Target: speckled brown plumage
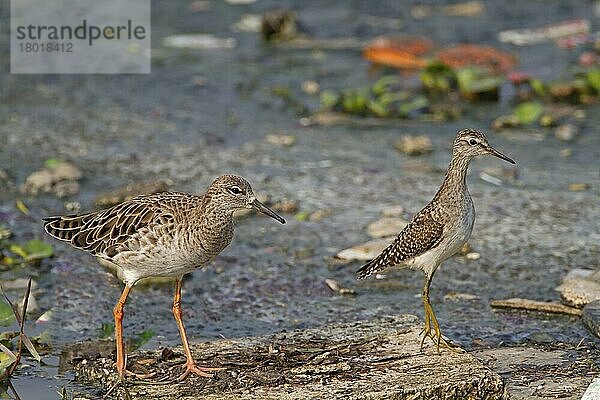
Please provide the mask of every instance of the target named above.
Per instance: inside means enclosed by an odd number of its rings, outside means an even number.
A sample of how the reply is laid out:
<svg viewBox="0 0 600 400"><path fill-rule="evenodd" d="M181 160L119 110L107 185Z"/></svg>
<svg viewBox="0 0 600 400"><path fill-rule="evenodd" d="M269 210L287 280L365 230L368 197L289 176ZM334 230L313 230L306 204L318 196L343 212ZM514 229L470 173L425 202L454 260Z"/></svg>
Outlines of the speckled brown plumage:
<svg viewBox="0 0 600 400"><path fill-rule="evenodd" d="M186 370L182 376L182 380L190 371L208 377L207 368L196 367L192 359L181 318L180 301L181 282L184 275L199 267L205 266L231 242L234 230L233 213L237 209L253 208L283 223L286 221L257 200L248 182L239 176L223 175L215 180L202 196L173 192L169 192L140 196L107 209L79 215L45 217L44 228L48 234L96 257L115 268L118 275L125 283L125 289L114 311L117 341L117 369L122 377L125 372L124 352L121 323L124 303L131 287L142 278L163 276L176 278L176 290L173 309L187 355Z"/></svg>
<svg viewBox="0 0 600 400"><path fill-rule="evenodd" d="M382 272L391 267L406 267L423 270L425 274L425 281L422 294L425 307L425 326L423 339L428 336L432 338L439 348L440 343L451 347L442 337L437 320L429 302L429 288L433 275L441 263L459 250L470 237L475 218L475 212L472 200L466 184L466 176L470 160L477 155L490 154L512 163L511 159L491 147L483 133L473 129L464 129L458 132L454 141L452 158L442 185L429 204L416 214L393 242L376 257L357 271L357 278L361 279ZM433 326L434 332L430 332Z"/></svg>

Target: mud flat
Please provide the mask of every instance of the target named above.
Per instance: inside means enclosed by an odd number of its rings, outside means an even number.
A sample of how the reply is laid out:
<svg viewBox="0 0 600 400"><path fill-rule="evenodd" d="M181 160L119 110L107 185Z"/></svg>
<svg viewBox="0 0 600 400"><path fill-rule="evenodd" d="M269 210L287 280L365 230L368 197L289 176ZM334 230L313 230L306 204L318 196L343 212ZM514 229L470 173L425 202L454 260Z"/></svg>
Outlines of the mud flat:
<svg viewBox="0 0 600 400"><path fill-rule="evenodd" d="M427 343L422 353L419 348L421 323L414 315L389 317L260 336L193 344L192 350L198 363L203 366L225 367L227 370L217 372L212 379L192 377L182 383L173 382L180 370L172 367L184 360L181 348L176 348L176 353L166 350L130 354L128 368L135 372L155 374L152 380L129 382L117 390L127 390L132 399L195 399L201 396L205 399L329 399L337 398L358 399L501 399L505 394L505 386L500 376L468 353L443 351L438 355L432 343ZM74 366L78 382L109 388L116 379L111 359L100 356L75 358Z"/></svg>

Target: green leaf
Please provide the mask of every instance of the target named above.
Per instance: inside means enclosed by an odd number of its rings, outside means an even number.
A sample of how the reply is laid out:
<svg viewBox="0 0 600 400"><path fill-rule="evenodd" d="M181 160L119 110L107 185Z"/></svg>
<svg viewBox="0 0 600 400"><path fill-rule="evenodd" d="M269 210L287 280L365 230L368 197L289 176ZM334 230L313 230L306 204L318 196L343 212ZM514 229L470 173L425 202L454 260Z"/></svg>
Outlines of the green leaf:
<svg viewBox="0 0 600 400"><path fill-rule="evenodd" d="M543 111L543 105L539 103L535 102L524 102L515 107L513 114L518 120L520 124L527 125L533 124L538 121Z"/></svg>
<svg viewBox="0 0 600 400"><path fill-rule="evenodd" d="M588 71L586 78L588 85L592 88L597 92L600 92L600 70L599 68L595 68Z"/></svg>
<svg viewBox="0 0 600 400"><path fill-rule="evenodd" d="M59 164L63 163L63 161L59 159L55 158L48 158L50 159L46 159L44 162L45 167L52 169L57 167Z"/></svg>
<svg viewBox="0 0 600 400"><path fill-rule="evenodd" d="M30 353L38 362L41 361L41 358L31 341L27 336L23 334L22 337L23 343Z"/></svg>
<svg viewBox="0 0 600 400"><path fill-rule="evenodd" d="M16 356L12 355L12 356L9 355L3 351L0 355L0 375L3 375L7 368L8 369L16 360ZM11 350L6 349L9 351Z"/></svg>
<svg viewBox="0 0 600 400"><path fill-rule="evenodd" d="M27 257L27 253L25 249L21 246L15 244L11 244L9 247L9 250L13 253L19 256L24 259Z"/></svg>
<svg viewBox="0 0 600 400"><path fill-rule="evenodd" d="M329 109L334 107L339 103L340 99L340 95L337 93L333 91L329 90L325 90L321 92L320 98L321 106L324 108Z"/></svg>
<svg viewBox="0 0 600 400"><path fill-rule="evenodd" d="M429 107L429 102L427 98L423 96L418 96L408 102L401 103L398 108L399 113L403 117L409 117L411 113L415 112L422 109Z"/></svg>
<svg viewBox="0 0 600 400"><path fill-rule="evenodd" d="M16 322L14 314L12 308L8 304L1 300L0 305L0 326L9 326L15 323Z"/></svg>
<svg viewBox="0 0 600 400"><path fill-rule="evenodd" d="M377 101L371 100L368 105L369 110L376 116L379 117L384 118L389 116L389 110L385 105L381 104Z"/></svg>
<svg viewBox="0 0 600 400"><path fill-rule="evenodd" d="M114 333L115 329L115 325L112 323L102 323L101 330L101 338L111 338Z"/></svg>
<svg viewBox="0 0 600 400"><path fill-rule="evenodd" d="M401 82L400 78L396 75L386 75L377 80L372 87L373 94L379 95L388 92L391 86L398 86Z"/></svg>
<svg viewBox="0 0 600 400"><path fill-rule="evenodd" d="M139 348L149 341L151 338L155 336L155 332L151 330L146 330L136 335L136 336L131 342L131 347L130 345L131 350L135 350Z"/></svg>
<svg viewBox="0 0 600 400"><path fill-rule="evenodd" d="M544 84L541 80L533 78L529 80L529 83L532 89L536 95L540 96L544 96L546 93L546 88Z"/></svg>
<svg viewBox="0 0 600 400"><path fill-rule="evenodd" d="M50 257L53 255L53 249L51 245L41 240L37 239L33 239L25 243L23 247L28 254L24 257L26 261L32 261Z"/></svg>
<svg viewBox="0 0 600 400"><path fill-rule="evenodd" d="M456 71L458 86L461 93L466 94L474 94L490 92L497 89L504 82L504 78L491 74L482 68L472 67L465 68L462 68Z"/></svg>

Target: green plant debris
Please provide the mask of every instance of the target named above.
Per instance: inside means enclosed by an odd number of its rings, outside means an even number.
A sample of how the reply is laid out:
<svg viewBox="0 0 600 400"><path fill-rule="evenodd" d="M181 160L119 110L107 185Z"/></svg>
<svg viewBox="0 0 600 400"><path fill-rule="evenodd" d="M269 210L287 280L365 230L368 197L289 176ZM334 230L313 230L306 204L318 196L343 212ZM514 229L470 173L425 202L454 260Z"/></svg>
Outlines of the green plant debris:
<svg viewBox="0 0 600 400"><path fill-rule="evenodd" d="M448 92L456 85L457 79L455 71L447 65L437 62L435 62L428 65L420 74L420 79L423 86L430 91L443 92Z"/></svg>
<svg viewBox="0 0 600 400"><path fill-rule="evenodd" d="M538 121L544 109L543 105L539 103L535 102L525 102L520 104L515 108L513 113L516 118L520 124L525 125L530 125Z"/></svg>
<svg viewBox="0 0 600 400"><path fill-rule="evenodd" d="M102 323L100 333L100 337L104 339L112 337L114 334L115 329L115 325L112 323Z"/></svg>
<svg viewBox="0 0 600 400"><path fill-rule="evenodd" d="M7 302L2 301L1 303L0 301L0 326L10 326L16 322L16 321L13 310L12 310L11 306L6 303Z"/></svg>
<svg viewBox="0 0 600 400"><path fill-rule="evenodd" d="M62 160L55 158L49 158L44 161L44 166L50 169L54 169L55 168L63 162Z"/></svg>
<svg viewBox="0 0 600 400"><path fill-rule="evenodd" d="M151 338L155 336L155 332L151 330L144 330L131 339L129 348L133 351L140 348L141 347L148 342Z"/></svg>
<svg viewBox="0 0 600 400"><path fill-rule="evenodd" d="M9 250L13 253L17 255L25 262L30 262L39 260L53 256L53 249L51 245L41 240L37 239L33 239L22 245L14 244L9 244Z"/></svg>
<svg viewBox="0 0 600 400"><path fill-rule="evenodd" d="M456 71L457 83L459 91L463 97L471 99L483 97L496 100L499 94L499 88L505 80L504 76L499 76L491 74L482 68L472 67L458 69Z"/></svg>
<svg viewBox="0 0 600 400"><path fill-rule="evenodd" d="M587 84L597 93L600 93L600 68L593 68L587 72L586 77Z"/></svg>

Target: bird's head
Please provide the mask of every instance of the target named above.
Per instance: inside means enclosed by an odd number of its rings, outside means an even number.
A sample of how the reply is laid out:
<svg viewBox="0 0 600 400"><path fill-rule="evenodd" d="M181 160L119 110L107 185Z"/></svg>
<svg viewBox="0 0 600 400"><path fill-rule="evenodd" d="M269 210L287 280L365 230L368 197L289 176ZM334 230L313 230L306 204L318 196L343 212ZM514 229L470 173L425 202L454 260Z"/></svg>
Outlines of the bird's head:
<svg viewBox="0 0 600 400"><path fill-rule="evenodd" d="M513 164L517 164L512 159L498 151L489 144L484 134L477 130L469 128L458 131L453 146L453 151L455 154L459 154L469 158L469 159L480 155L490 154Z"/></svg>
<svg viewBox="0 0 600 400"><path fill-rule="evenodd" d="M286 222L282 217L256 199L250 184L242 177L234 175L222 175L214 180L208 190L212 201L218 206L232 212L239 209L254 209L274 219L283 224Z"/></svg>

